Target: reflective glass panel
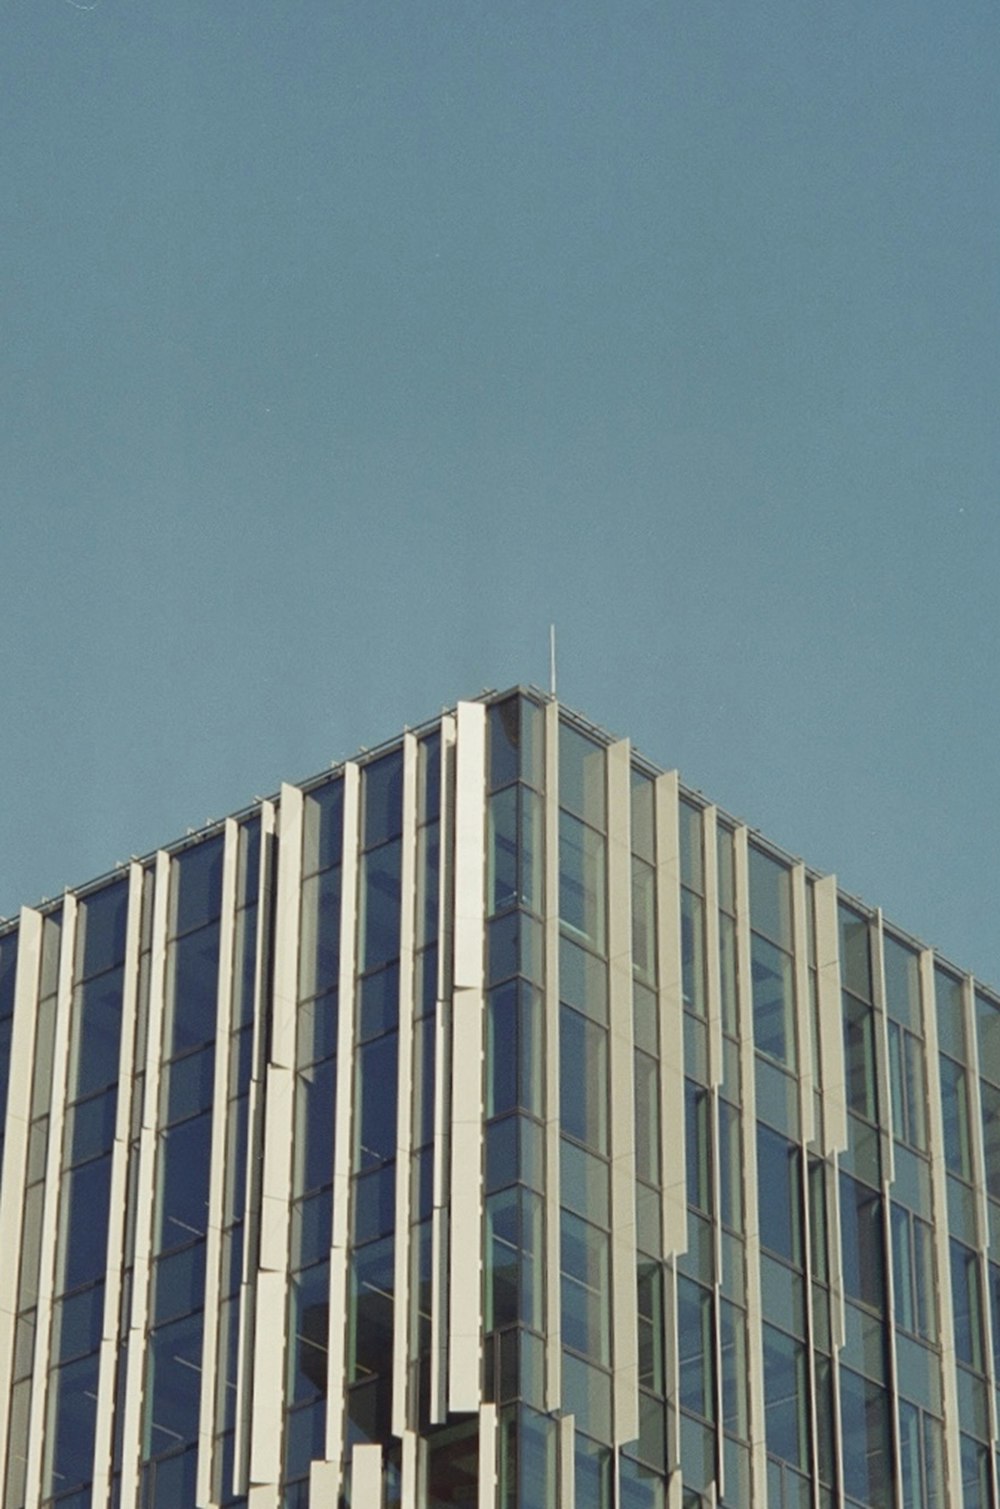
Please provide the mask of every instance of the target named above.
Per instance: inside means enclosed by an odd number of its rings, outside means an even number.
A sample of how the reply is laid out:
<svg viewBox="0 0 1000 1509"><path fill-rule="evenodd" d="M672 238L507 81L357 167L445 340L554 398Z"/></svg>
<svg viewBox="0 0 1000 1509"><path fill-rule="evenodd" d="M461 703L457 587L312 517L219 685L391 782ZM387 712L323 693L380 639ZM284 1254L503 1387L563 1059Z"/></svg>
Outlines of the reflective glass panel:
<svg viewBox="0 0 1000 1509"><path fill-rule="evenodd" d="M790 950L792 945L791 898L791 882L789 870L774 858L751 844L749 850L750 917L753 930L763 934L783 948Z"/></svg>
<svg viewBox="0 0 1000 1509"><path fill-rule="evenodd" d="M606 749L567 724L561 724L559 736L559 804L602 831L606 826L606 786L605 777Z"/></svg>
<svg viewBox="0 0 1000 1509"><path fill-rule="evenodd" d="M218 836L195 844L173 858L172 865L170 935L177 935L202 926L219 915L221 904L223 853L223 836Z"/></svg>

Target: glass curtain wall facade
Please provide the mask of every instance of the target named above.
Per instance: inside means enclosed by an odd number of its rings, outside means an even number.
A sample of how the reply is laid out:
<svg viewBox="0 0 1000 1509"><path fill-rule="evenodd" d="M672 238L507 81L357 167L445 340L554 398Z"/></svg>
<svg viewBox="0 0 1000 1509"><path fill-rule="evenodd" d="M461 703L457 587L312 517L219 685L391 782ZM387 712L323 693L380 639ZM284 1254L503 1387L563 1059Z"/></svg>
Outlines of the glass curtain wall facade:
<svg viewBox="0 0 1000 1509"><path fill-rule="evenodd" d="M395 1509L710 1509L1000 1509L1000 997L732 819L586 720L530 689L461 704L424 726L0 928L0 1509Z"/></svg>

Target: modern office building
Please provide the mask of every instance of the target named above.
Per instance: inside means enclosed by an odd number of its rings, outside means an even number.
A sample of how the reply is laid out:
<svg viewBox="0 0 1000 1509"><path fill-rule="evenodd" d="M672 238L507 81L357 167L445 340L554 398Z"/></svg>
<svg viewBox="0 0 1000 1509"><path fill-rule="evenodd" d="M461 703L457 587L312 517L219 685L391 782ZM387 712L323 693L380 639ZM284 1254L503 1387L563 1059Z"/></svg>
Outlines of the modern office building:
<svg viewBox="0 0 1000 1509"><path fill-rule="evenodd" d="M0 1364L2 1509L188 1508L351 1509L708 1509L997 1509L1000 1348L1000 998L635 754L545 695L521 689L460 704L425 726L19 918L0 931Z"/></svg>

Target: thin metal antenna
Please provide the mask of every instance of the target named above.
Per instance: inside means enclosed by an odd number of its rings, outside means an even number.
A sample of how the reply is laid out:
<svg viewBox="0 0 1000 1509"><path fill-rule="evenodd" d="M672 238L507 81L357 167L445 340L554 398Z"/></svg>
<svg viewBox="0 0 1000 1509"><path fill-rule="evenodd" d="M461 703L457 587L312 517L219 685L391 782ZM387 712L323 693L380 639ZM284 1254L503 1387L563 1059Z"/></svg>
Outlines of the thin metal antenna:
<svg viewBox="0 0 1000 1509"><path fill-rule="evenodd" d="M556 629L554 623L550 625L550 692L553 699L556 699Z"/></svg>

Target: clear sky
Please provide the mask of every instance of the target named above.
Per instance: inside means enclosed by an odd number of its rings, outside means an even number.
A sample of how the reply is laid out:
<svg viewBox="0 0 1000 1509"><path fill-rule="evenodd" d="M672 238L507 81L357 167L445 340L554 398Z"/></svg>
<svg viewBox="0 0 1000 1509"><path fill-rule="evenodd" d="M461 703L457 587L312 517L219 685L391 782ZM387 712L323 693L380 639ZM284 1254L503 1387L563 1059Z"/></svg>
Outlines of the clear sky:
<svg viewBox="0 0 1000 1509"><path fill-rule="evenodd" d="M5 8L0 56L0 638L5 696L0 731L0 912L9 914L388 736L485 687L548 679L548 622L558 624L560 695L732 811L985 979L1000 985L1000 612L1000 256L1000 11L989 0L340 0L18 0Z"/></svg>

